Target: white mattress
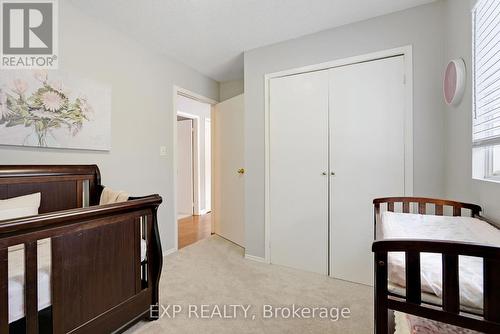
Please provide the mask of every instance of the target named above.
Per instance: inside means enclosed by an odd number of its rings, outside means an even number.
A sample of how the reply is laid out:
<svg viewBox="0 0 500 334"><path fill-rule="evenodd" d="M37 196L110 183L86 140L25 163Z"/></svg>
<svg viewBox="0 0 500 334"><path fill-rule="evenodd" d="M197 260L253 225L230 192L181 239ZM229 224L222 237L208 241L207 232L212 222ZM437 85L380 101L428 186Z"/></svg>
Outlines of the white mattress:
<svg viewBox="0 0 500 334"><path fill-rule="evenodd" d="M9 306L9 324L24 317L24 251L22 247L16 247L9 248L8 260L9 276L8 284ZM50 251L50 239L38 241L38 309L41 310L51 305L51 292ZM141 240L141 262L145 260L146 256L146 250L147 246L145 240Z"/></svg>
<svg viewBox="0 0 500 334"><path fill-rule="evenodd" d="M500 246L500 230L479 219L467 217L452 217L385 212L382 215L381 231L383 239L397 238L402 239L420 239L443 240L470 242ZM460 294L460 300L463 307L475 309L483 309L483 274L482 259L468 256L460 256L459 260ZM421 258L421 276L422 292L432 294L440 298L442 297L442 255L422 253ZM397 286L405 288L405 260L404 253L389 253L389 282Z"/></svg>

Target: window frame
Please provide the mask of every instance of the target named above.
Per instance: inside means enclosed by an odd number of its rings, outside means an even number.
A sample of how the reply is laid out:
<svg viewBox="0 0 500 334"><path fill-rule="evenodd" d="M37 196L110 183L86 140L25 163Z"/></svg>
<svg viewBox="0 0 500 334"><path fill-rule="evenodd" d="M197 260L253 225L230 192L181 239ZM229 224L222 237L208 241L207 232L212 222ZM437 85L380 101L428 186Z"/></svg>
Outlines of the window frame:
<svg viewBox="0 0 500 334"><path fill-rule="evenodd" d="M477 116L476 91L476 45L477 41L476 30L477 11L481 4L484 0L478 0L472 9L471 13L472 33L472 79L472 122L471 126L472 130L471 136L472 144L472 178L478 180L500 183L500 169L494 171L494 163L495 147L499 147L495 144L485 145L476 145L474 134L475 120ZM475 154L475 150L484 150L483 154ZM481 159L481 161L477 161L474 159ZM476 168L478 165L483 167Z"/></svg>
<svg viewBox="0 0 500 334"><path fill-rule="evenodd" d="M500 166L498 170L494 169L495 147L496 146L490 146L485 149L485 179L496 181L500 182Z"/></svg>

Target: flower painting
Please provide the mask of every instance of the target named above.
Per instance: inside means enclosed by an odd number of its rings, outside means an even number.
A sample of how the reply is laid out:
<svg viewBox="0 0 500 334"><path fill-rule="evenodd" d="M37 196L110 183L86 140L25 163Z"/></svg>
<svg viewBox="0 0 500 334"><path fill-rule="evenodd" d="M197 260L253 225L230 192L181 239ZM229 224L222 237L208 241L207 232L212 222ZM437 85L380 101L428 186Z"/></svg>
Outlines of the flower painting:
<svg viewBox="0 0 500 334"><path fill-rule="evenodd" d="M90 81L67 76L58 71L37 71L2 71L0 75L0 145L9 145L64 148L102 150L110 150L111 104L111 91L109 87Z"/></svg>

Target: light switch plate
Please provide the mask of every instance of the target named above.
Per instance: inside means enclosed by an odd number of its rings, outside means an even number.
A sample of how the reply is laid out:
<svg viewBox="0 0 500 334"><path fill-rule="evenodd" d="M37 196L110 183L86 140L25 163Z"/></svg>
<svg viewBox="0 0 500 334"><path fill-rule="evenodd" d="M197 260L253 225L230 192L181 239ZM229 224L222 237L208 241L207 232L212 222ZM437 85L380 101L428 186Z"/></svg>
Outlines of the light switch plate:
<svg viewBox="0 0 500 334"><path fill-rule="evenodd" d="M166 156L167 154L167 147L165 146L161 146L160 149L160 156Z"/></svg>

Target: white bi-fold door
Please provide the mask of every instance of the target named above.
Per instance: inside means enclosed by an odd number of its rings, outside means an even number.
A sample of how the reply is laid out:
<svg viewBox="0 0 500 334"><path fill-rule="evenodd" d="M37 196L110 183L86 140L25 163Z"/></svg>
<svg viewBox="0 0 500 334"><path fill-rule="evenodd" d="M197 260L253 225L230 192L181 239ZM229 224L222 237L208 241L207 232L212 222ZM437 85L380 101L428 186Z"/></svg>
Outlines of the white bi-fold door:
<svg viewBox="0 0 500 334"><path fill-rule="evenodd" d="M330 178L330 275L336 278L373 285L373 256L371 251L374 235L373 208L372 199L380 197L405 195L405 107L404 60L402 56L331 69L330 75L330 170L336 174Z"/></svg>
<svg viewBox="0 0 500 334"><path fill-rule="evenodd" d="M271 263L283 265L323 274L328 274L328 116L328 71L323 71L274 79L270 83L270 117L269 121L270 131L270 169L269 173L270 187L270 242L271 250L270 257Z"/></svg>
<svg viewBox="0 0 500 334"><path fill-rule="evenodd" d="M405 194L405 108L404 57L400 56L356 64L320 71L278 78L270 80L269 139L269 209L270 259L272 263L330 275L336 278L372 285L373 269L371 247L373 240L373 216L372 201L374 197Z"/></svg>

